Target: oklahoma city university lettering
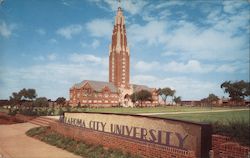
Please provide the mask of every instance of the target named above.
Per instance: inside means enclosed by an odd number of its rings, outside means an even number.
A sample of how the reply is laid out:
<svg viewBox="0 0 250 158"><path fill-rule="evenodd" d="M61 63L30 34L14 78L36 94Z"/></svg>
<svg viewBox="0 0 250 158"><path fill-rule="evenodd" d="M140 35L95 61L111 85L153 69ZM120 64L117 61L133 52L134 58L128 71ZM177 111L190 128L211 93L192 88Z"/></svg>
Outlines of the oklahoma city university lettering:
<svg viewBox="0 0 250 158"><path fill-rule="evenodd" d="M124 115L108 114L88 113L64 113L64 118L60 120L66 124L96 131L113 134L119 136L133 140L133 139L150 143L186 150L193 150L199 148L200 134L200 128L194 124L189 124L172 120L169 120L154 118L138 116Z"/></svg>

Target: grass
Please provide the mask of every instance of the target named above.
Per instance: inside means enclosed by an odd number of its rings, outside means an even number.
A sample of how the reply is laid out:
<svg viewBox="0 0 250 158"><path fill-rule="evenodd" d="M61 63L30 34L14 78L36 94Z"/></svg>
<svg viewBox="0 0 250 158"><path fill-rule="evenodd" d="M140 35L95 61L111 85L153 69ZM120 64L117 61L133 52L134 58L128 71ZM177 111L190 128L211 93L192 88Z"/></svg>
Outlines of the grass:
<svg viewBox="0 0 250 158"><path fill-rule="evenodd" d="M249 122L249 118L250 110L246 110L244 111L237 111L219 112L199 113L178 114L169 114L157 115L153 115L155 116L163 118L171 118L175 119L192 121L199 122L218 122L216 121L227 123L228 120L243 120L247 122Z"/></svg>
<svg viewBox="0 0 250 158"><path fill-rule="evenodd" d="M68 137L65 137L62 135L52 131L47 127L37 127L29 130L25 133L29 136L34 137L51 145L58 146L56 147L61 148L80 156L90 158L139 158L138 156L130 155L132 154L122 152L118 150L113 150L109 149L107 150L102 147L104 146L98 145L93 145L84 143L86 142L81 141L77 141Z"/></svg>
<svg viewBox="0 0 250 158"><path fill-rule="evenodd" d="M165 106L163 107L155 107L135 108L85 108L85 111L88 112L100 112L117 113L135 114L142 113L156 113L173 112L183 112L200 111L212 111L219 110L236 109L240 109L238 108L218 107L215 107L211 109L210 107L197 107L179 106Z"/></svg>
<svg viewBox="0 0 250 158"><path fill-rule="evenodd" d="M211 123L213 128L213 133L216 134L225 135L230 137L238 142L243 145L250 146L250 134L249 136L250 130L250 110L245 110L247 111L240 111L220 112L203 113L181 114L174 114L158 115L154 115L158 117L169 118L199 122L204 122Z"/></svg>

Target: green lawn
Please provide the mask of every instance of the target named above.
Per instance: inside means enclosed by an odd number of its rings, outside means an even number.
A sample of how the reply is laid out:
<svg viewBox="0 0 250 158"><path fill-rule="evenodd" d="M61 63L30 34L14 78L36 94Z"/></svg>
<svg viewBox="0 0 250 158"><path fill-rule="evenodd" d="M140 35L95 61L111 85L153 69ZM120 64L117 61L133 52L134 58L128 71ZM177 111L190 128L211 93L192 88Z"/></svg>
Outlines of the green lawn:
<svg viewBox="0 0 250 158"><path fill-rule="evenodd" d="M201 113L183 114L171 114L157 115L153 115L155 116L165 118L170 118L184 120L199 122L214 122L218 121L222 123L226 123L230 120L243 120L247 122L249 122L250 109L245 111L239 111L221 112Z"/></svg>
<svg viewBox="0 0 250 158"><path fill-rule="evenodd" d="M221 110L234 109L238 109L240 108L235 108L215 107L211 109L212 108L206 107L196 107L178 106L168 106L164 107L154 107L136 108L86 108L85 111L90 112L100 112L117 113L135 114L142 113L157 113L174 112L185 112L202 111L208 111Z"/></svg>
<svg viewBox="0 0 250 158"><path fill-rule="evenodd" d="M228 107L212 107L214 108L206 107L198 107L178 106L167 106L163 107L156 107L134 108L102 108L76 108L76 107L70 110L71 111L84 112L94 112L119 113L132 114L153 113L161 113L182 112L189 112L189 113L175 114L160 114L162 115L157 114L153 115L158 117L169 118L185 120L200 122L214 122L218 121L223 122L223 123L228 121L226 120L238 119L242 119L246 121L249 121L249 112L250 114L249 108L245 107L232 108ZM220 110L229 110L240 109L247 109L249 110L241 111L237 111L219 112L215 112L213 111ZM60 108L56 108L55 107L54 112L55 115L59 115ZM0 108L0 112L8 112L8 110L1 107ZM200 111L210 111L207 113L190 113L191 112L198 112ZM64 107L62 110L67 112L67 108Z"/></svg>

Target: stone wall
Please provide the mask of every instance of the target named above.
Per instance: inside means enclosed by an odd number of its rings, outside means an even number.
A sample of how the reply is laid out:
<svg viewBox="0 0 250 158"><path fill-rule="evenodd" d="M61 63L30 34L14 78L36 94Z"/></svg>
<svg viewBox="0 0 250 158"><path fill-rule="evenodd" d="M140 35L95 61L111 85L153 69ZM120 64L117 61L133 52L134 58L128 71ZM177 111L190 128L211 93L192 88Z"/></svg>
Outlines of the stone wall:
<svg viewBox="0 0 250 158"><path fill-rule="evenodd" d="M16 114L15 117L16 119L23 122L27 122L35 118L36 117L24 115L20 114Z"/></svg>
<svg viewBox="0 0 250 158"><path fill-rule="evenodd" d="M94 144L98 144L102 145L107 148L118 149L136 155L140 155L141 157L148 158L195 158L195 153L192 151L188 151L161 145L148 143L146 142L142 142L134 139L122 137L117 135L113 135L113 134L96 131L84 128L76 127L69 125L57 122L50 124L52 130L57 132L68 137L70 137L77 140L81 140L87 143Z"/></svg>
<svg viewBox="0 0 250 158"><path fill-rule="evenodd" d="M135 155L139 155L145 158L196 158L194 151L187 151L160 145L143 142L129 138L126 138L108 133L105 133L84 128L77 127L57 122L50 124L52 130L57 132L68 137L70 137L77 140L81 140L87 143L94 144L99 144L104 146L108 148L117 149L131 153ZM229 137L218 135L212 135L212 147L213 153L210 158L250 158L250 148L248 147L242 146L236 142L233 142Z"/></svg>
<svg viewBox="0 0 250 158"><path fill-rule="evenodd" d="M237 142L233 142L229 137L218 135L213 135L212 138L212 149L214 153L214 158L249 158L250 156L250 148L248 147L242 146L238 143Z"/></svg>

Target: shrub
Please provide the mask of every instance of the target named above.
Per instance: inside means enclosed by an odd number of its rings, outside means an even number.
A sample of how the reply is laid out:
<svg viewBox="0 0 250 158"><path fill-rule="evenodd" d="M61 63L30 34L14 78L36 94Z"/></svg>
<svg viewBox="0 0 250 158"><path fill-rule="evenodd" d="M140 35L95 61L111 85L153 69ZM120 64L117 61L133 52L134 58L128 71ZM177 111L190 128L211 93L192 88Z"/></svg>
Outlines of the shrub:
<svg viewBox="0 0 250 158"><path fill-rule="evenodd" d="M250 126L249 122L242 119L234 119L230 120L226 120L228 121L224 124L218 121L214 123L212 123L213 131L215 134L219 134L228 136L239 142L244 145L250 146L250 134L249 136L250 130Z"/></svg>
<svg viewBox="0 0 250 158"><path fill-rule="evenodd" d="M27 135L32 137L40 134L45 132L47 128L48 127L35 127L37 128L33 128L27 131L26 133Z"/></svg>
<svg viewBox="0 0 250 158"><path fill-rule="evenodd" d="M96 146L96 145L85 144L84 142L80 141L80 142L75 140L68 137L64 137L63 135L50 131L48 127L38 127L31 129L25 133L29 136L34 136L47 143L53 145L57 146L57 147L65 149L76 154L84 157L95 158L140 158L138 157L132 156L129 154L116 150L106 150L100 145Z"/></svg>
<svg viewBox="0 0 250 158"><path fill-rule="evenodd" d="M13 116L17 114L18 110L13 108L10 108L8 112L9 115L13 115Z"/></svg>

